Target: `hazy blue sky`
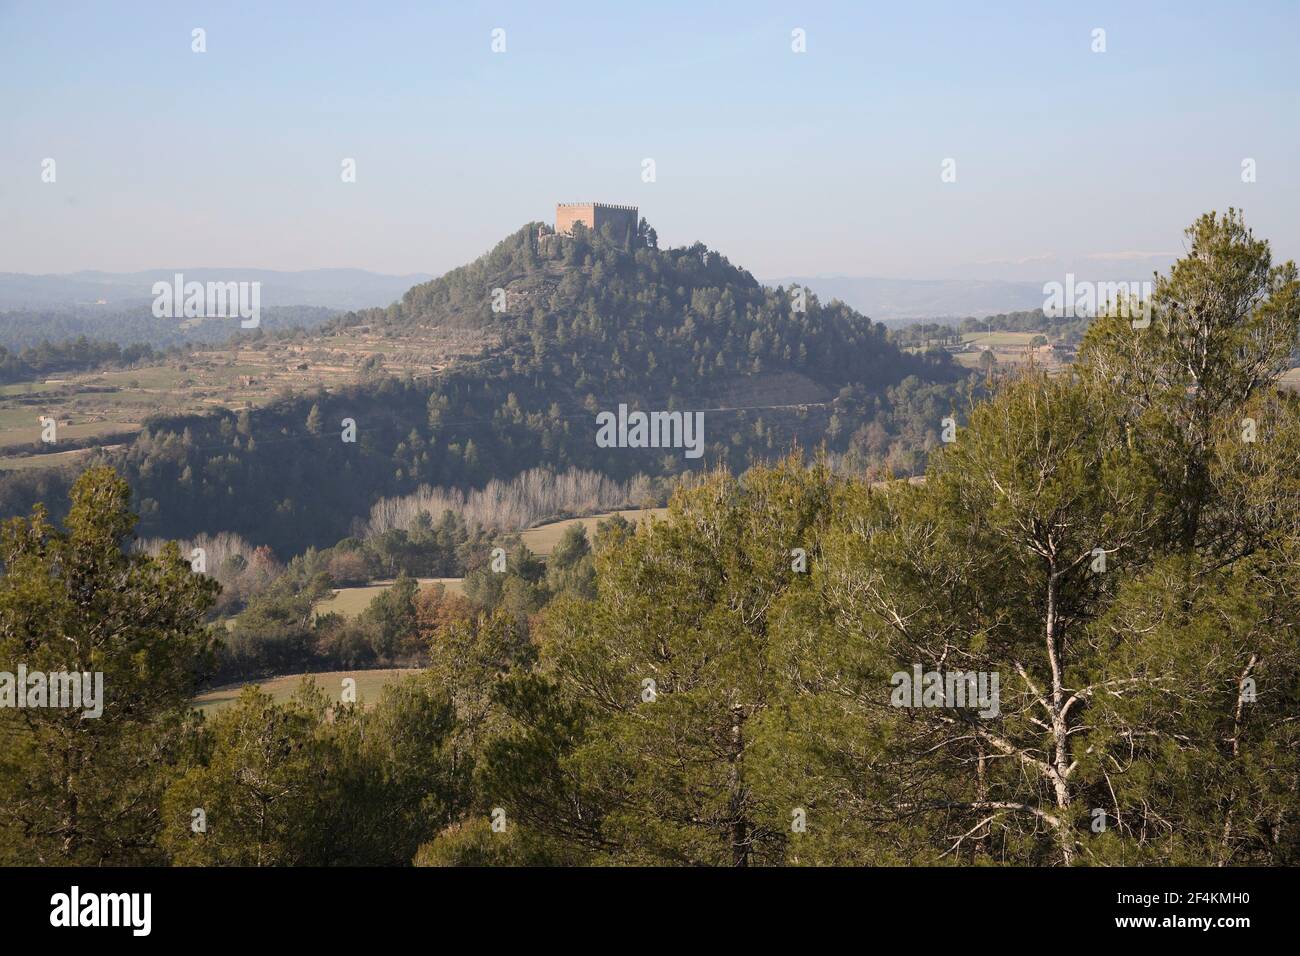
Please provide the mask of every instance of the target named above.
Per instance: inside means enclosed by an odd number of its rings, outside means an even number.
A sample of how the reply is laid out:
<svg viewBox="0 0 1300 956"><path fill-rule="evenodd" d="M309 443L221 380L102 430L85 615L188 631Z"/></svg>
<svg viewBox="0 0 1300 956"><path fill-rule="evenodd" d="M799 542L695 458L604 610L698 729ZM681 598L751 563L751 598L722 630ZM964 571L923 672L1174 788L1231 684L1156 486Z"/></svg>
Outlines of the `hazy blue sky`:
<svg viewBox="0 0 1300 956"><path fill-rule="evenodd" d="M49 272L215 266L291 269L352 266L387 272L440 272L469 260L530 219L552 219L554 201L587 199L638 204L667 244L703 240L760 276L837 273L915 278L1054 276L1062 265L1178 252L1183 228L1201 211L1237 204L1281 256L1300 257L1299 3L741 3L661 2L484 4L288 3L16 3L0 2L0 271ZM357 183L340 182L342 158L357 159ZM791 29L807 30L807 54L791 52ZM1241 183L1241 161L1256 159L1258 182ZM194 27L206 29L207 53L190 52ZM956 159L957 182L940 182L941 161ZM507 53L492 54L490 32L506 30ZM41 161L56 159L57 182L41 183ZM1090 52L1095 27L1106 29L1106 53ZM641 162L655 159L658 181L642 183Z"/></svg>

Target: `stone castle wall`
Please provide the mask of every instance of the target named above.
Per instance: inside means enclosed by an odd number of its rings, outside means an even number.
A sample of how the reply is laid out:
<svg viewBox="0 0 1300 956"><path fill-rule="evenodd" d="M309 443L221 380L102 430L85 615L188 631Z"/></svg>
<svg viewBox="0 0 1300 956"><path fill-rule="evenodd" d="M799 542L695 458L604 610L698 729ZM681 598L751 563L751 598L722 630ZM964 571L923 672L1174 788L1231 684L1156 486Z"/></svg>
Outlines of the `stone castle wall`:
<svg viewBox="0 0 1300 956"><path fill-rule="evenodd" d="M616 238L623 239L629 246L635 236L638 220L638 207L622 206L595 203L569 203L556 205L556 232L562 234L571 234L574 223L580 222L594 231L601 232L604 226L608 225Z"/></svg>

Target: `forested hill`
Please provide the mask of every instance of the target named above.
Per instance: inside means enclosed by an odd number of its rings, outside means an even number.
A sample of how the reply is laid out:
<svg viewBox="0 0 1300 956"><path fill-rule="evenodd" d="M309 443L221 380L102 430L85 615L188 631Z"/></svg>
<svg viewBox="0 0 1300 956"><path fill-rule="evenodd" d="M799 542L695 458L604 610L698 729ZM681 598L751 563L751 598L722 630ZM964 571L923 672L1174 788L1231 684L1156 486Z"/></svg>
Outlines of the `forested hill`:
<svg viewBox="0 0 1300 956"><path fill-rule="evenodd" d="M808 450L822 445L865 466L904 474L924 468L926 449L937 443L941 418L961 408L968 375L943 356L913 357L888 342L883 328L838 302L825 304L799 290L769 289L704 245L658 250L651 230L642 230L633 250L594 234L541 235L533 222L471 264L413 288L393 307L340 315L313 334L344 343L352 326L378 328L396 342L482 334L484 350L425 377L368 374L347 388L288 396L266 408L153 420L127 448L103 455L129 479L142 513L142 535L175 537L232 530L287 555L348 536L380 497L409 494L422 485L473 487L538 466L590 468L624 480L638 473L659 476L720 463L735 469L780 455L796 443ZM643 410L698 410L704 412L704 455L689 460L679 448L597 448L595 415L623 404ZM0 478L0 512L13 515L39 500L59 500L72 474L43 471ZM344 441L343 420L354 421L356 442Z"/></svg>
<svg viewBox="0 0 1300 956"><path fill-rule="evenodd" d="M624 399L627 387L650 391L655 396L715 395L724 381L778 371L803 373L825 389L854 383L876 388L915 373L928 378L950 378L953 371L899 351L887 341L885 329L837 300L829 305L795 289L765 288L749 273L702 243L662 251L643 238L633 251L581 229L576 237L539 233L540 223L529 223L475 262L410 289L393 307L349 314L334 321L334 328L363 323L408 330L416 327L490 329L506 335L503 351L517 367L597 396Z"/></svg>

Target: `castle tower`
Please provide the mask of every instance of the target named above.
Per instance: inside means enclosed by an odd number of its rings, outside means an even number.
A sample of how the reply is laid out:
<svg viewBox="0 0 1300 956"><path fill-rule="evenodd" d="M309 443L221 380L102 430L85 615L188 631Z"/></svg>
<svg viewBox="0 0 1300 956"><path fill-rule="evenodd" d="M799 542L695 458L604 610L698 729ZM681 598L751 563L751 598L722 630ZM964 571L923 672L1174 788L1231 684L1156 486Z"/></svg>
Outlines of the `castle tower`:
<svg viewBox="0 0 1300 956"><path fill-rule="evenodd" d="M558 203L556 209L556 233L571 235L574 224L580 222L597 233L602 233L604 226L608 225L615 238L623 241L626 247L630 248L636 235L638 220L638 207L597 203Z"/></svg>

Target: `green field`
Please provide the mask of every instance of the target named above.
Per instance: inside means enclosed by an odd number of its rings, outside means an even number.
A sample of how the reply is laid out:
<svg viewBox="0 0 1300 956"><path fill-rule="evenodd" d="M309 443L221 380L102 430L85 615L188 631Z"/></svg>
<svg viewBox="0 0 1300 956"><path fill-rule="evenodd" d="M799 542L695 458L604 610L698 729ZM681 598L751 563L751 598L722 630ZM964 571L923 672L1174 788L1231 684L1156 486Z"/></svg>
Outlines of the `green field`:
<svg viewBox="0 0 1300 956"><path fill-rule="evenodd" d="M351 619L362 613L376 596L392 587L394 581L378 582L364 586L338 589L332 597L318 602L315 608L315 615L337 613L346 618ZM450 594L463 594L462 578L421 578L417 581L422 587L435 583L442 583Z"/></svg>
<svg viewBox="0 0 1300 956"><path fill-rule="evenodd" d="M635 524L647 516L662 518L667 514L667 507L653 509L635 509L564 520L542 525L525 531L520 534L521 541L535 554L542 557L549 556L564 533L571 525L580 524L586 527L589 539L594 535L597 523L618 514Z"/></svg>
<svg viewBox="0 0 1300 956"><path fill-rule="evenodd" d="M17 445L34 444L41 440L40 416L28 409L16 410L6 410L13 414L0 417L0 447ZM59 424L56 430L56 440L68 440L107 436L126 435L139 431L141 426L137 423L114 421L100 422L84 422L67 425ZM30 420L30 424L17 421L24 418Z"/></svg>
<svg viewBox="0 0 1300 956"><path fill-rule="evenodd" d="M343 678L353 678L356 682L357 700L364 705L373 705L379 698L382 688L406 675L418 672L419 668L399 668L324 672L311 675L297 674L280 676L252 682L257 684L278 703L286 702L298 688L303 677L309 676L336 701L340 698ZM209 716L236 700L245 684L234 684L208 691L194 699L195 707Z"/></svg>
<svg viewBox="0 0 1300 956"><path fill-rule="evenodd" d="M997 331L993 332L972 332L963 334L962 338L963 342L994 347L1020 347L1027 346L1034 337L1044 333L1038 332L1024 332Z"/></svg>
<svg viewBox="0 0 1300 956"><path fill-rule="evenodd" d="M54 453L4 457L0 458L0 471L30 469L53 467L73 462L80 458L90 454L93 449L86 448Z"/></svg>
<svg viewBox="0 0 1300 956"><path fill-rule="evenodd" d="M45 383L39 382L19 382L0 386L0 397L22 396L46 393L59 390L63 387L62 383L56 382Z"/></svg>
<svg viewBox="0 0 1300 956"><path fill-rule="evenodd" d="M177 389L188 378L194 377L193 373L181 370L176 366L163 365L110 371L86 375L85 380L88 384L147 389Z"/></svg>

